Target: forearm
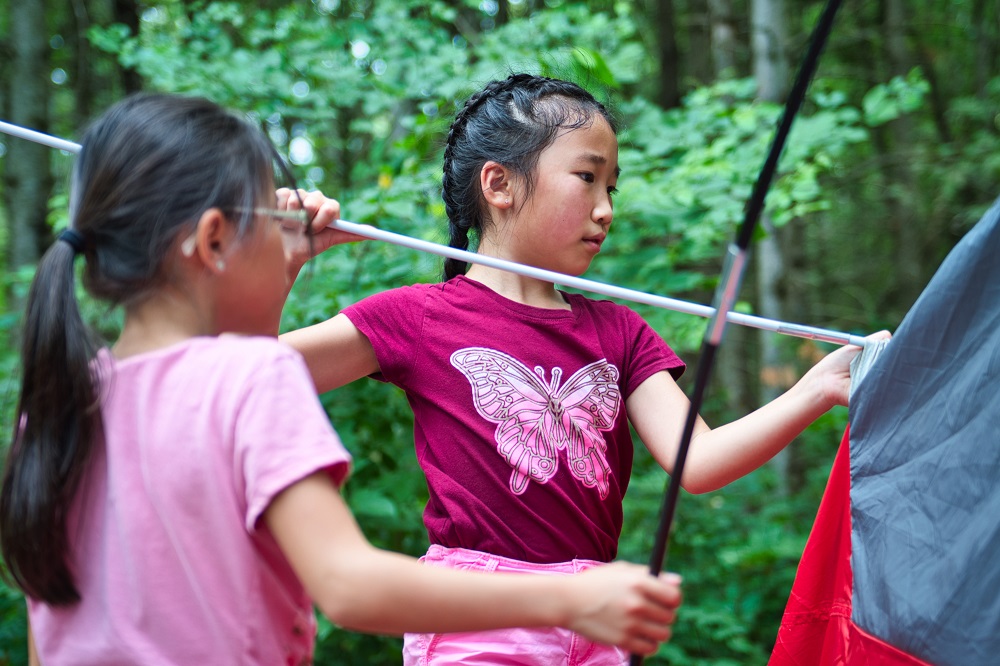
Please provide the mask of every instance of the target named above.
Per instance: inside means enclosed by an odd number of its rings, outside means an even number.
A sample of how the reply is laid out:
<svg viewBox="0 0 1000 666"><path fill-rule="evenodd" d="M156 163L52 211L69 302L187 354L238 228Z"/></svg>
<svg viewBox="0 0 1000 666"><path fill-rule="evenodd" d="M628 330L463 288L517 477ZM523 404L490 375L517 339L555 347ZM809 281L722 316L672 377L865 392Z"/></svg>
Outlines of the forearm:
<svg viewBox="0 0 1000 666"><path fill-rule="evenodd" d="M422 564L405 556L370 548L367 553L339 558L324 587L329 590L325 600L317 600L321 610L334 623L356 631L395 634L406 632L427 633L482 630L502 627L567 626L572 606L586 601L575 597L566 577L513 575L461 571Z"/></svg>
<svg viewBox="0 0 1000 666"><path fill-rule="evenodd" d="M326 476L312 475L280 494L264 514L268 525L319 608L331 621L350 629L379 633L467 631L505 626L566 625L569 614L589 600L573 598L567 577L487 574L426 565L410 557L375 548L367 541L339 494Z"/></svg>
<svg viewBox="0 0 1000 666"><path fill-rule="evenodd" d="M647 655L655 650L658 642L668 639L680 600L679 581L650 577L646 568L621 562L602 566L571 576L472 572L421 564L417 560L374 548L367 542L336 489L325 475L317 473L291 486L274 498L263 519L316 604L335 623L353 629L379 633L471 631L505 627L563 626L595 640Z"/></svg>
<svg viewBox="0 0 1000 666"><path fill-rule="evenodd" d="M504 626L565 625L574 604L583 605L588 599L574 599L566 577L516 576L470 572L425 565L412 558L375 548L366 540L342 499L327 477L317 474L302 480L276 497L265 514L265 520L320 610L335 623L351 629L381 633L465 631Z"/></svg>
<svg viewBox="0 0 1000 666"><path fill-rule="evenodd" d="M737 421L709 430L702 431L692 441L682 483L685 489L694 494L716 490L757 469L771 459L789 444L817 418L832 406L822 392L813 384L800 382L773 401Z"/></svg>

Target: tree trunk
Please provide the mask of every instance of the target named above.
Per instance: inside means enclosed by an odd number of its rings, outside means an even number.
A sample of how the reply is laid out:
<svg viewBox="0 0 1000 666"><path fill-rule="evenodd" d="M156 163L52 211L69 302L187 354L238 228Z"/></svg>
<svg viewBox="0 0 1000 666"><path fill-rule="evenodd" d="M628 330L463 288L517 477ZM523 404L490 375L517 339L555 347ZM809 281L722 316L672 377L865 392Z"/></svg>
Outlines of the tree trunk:
<svg viewBox="0 0 1000 666"><path fill-rule="evenodd" d="M466 40L469 44L474 46L479 44L481 30L479 10L460 0L446 0L445 4L451 7L455 12L453 22L453 28L454 34L459 36ZM470 57L474 57L474 53L470 51Z"/></svg>
<svg viewBox="0 0 1000 666"><path fill-rule="evenodd" d="M73 88L75 101L73 113L75 119L74 126L81 127L93 116L94 96L94 62L87 33L92 25L89 6L85 0L71 0L72 13L67 18L66 32L66 43L73 55L74 69L71 83Z"/></svg>
<svg viewBox="0 0 1000 666"><path fill-rule="evenodd" d="M689 5L687 26L688 40L688 53L687 60L689 73L696 85L709 85L715 77L712 59L712 50L711 19L708 0L691 0Z"/></svg>
<svg viewBox="0 0 1000 666"><path fill-rule="evenodd" d="M128 26L131 35L135 36L139 35L139 9L136 0L114 0L114 21ZM121 82L125 93L130 94L141 91L143 86L142 77L133 67L123 67L119 65Z"/></svg>
<svg viewBox="0 0 1000 666"><path fill-rule="evenodd" d="M717 379L716 385L725 401L727 412L727 420L738 418L752 411L760 404L758 396L759 376L757 344L757 337L753 330L742 326L729 326L726 330L724 343L720 347L715 375ZM718 80L734 76L736 72L737 32L731 0L708 0L709 18L711 29L711 48L715 79ZM741 300L756 302L757 284L749 279L744 282Z"/></svg>
<svg viewBox="0 0 1000 666"><path fill-rule="evenodd" d="M974 0L972 6L972 23L974 34L975 87L977 96L981 99L987 99L987 86L994 71L997 57L997 40L1000 36L996 29L998 21L994 4L994 16L987 16L987 0Z"/></svg>
<svg viewBox="0 0 1000 666"><path fill-rule="evenodd" d="M785 55L786 32L783 0L751 0L751 24L753 71L757 83L759 99L782 104L787 94L788 66ZM782 250L778 231L765 211L760 219L767 236L758 241L754 250L759 314L766 318L784 320L787 315L782 295L781 283L784 278L786 262ZM761 385L759 398L762 403L770 402L784 391L788 383L788 372L782 361L777 335L761 331L759 341L759 361ZM790 454L786 448L773 459L783 489L787 492L789 485Z"/></svg>
<svg viewBox="0 0 1000 666"><path fill-rule="evenodd" d="M497 14L495 18L495 23L497 27L505 25L510 21L510 5L509 0L499 0Z"/></svg>
<svg viewBox="0 0 1000 666"><path fill-rule="evenodd" d="M789 71L786 55L787 29L784 14L784 0L752 0L751 27L753 59L753 74L757 82L759 99L783 104L787 94Z"/></svg>
<svg viewBox="0 0 1000 666"><path fill-rule="evenodd" d="M917 299L925 281L921 247L923 225L912 195L918 191L906 152L913 138L914 130L910 119L905 115L885 125L886 150L882 158L883 168L887 181L887 201L889 208L890 226L897 242L896 269L894 273L894 295L907 309ZM891 76L905 76L914 65L906 40L905 0L883 0L883 32L886 36L885 48Z"/></svg>
<svg viewBox="0 0 1000 666"><path fill-rule="evenodd" d="M36 143L12 138L7 145L4 195L7 207L8 232L8 269L13 270L36 263L50 240L46 219L52 184L50 169L51 149ZM48 131L49 73L49 44L45 20L46 0L10 2L10 40L12 56L8 102L10 121L14 124L44 132Z"/></svg>
<svg viewBox="0 0 1000 666"><path fill-rule="evenodd" d="M658 93L656 99L661 106L666 109L679 107L681 102L679 56L677 47L675 14L672 0L656 0L653 14L656 30L658 52L657 56L660 70Z"/></svg>
<svg viewBox="0 0 1000 666"><path fill-rule="evenodd" d="M711 51L717 78L731 78L737 74L737 34L736 23L731 0L708 0L711 26Z"/></svg>

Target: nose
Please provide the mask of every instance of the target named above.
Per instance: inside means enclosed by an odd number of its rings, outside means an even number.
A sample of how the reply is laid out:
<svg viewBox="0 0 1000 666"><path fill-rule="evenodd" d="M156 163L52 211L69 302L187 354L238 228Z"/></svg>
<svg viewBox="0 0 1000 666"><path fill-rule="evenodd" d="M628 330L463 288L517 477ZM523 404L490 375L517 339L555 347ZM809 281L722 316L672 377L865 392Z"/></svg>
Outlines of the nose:
<svg viewBox="0 0 1000 666"><path fill-rule="evenodd" d="M610 193L603 195L592 210L592 220L603 227L609 227L613 219L613 204Z"/></svg>

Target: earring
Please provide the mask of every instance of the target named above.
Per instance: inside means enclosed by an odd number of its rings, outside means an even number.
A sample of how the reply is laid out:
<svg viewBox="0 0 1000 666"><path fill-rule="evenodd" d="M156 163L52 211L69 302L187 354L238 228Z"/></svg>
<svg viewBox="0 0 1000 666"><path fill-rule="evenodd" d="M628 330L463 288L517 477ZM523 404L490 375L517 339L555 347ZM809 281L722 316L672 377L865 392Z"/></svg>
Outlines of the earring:
<svg viewBox="0 0 1000 666"><path fill-rule="evenodd" d="M216 267L219 271L223 271L225 268L225 263L222 259L218 259L216 262Z"/></svg>
<svg viewBox="0 0 1000 666"><path fill-rule="evenodd" d="M505 200L505 205L509 205L510 204L510 200L509 198Z"/></svg>

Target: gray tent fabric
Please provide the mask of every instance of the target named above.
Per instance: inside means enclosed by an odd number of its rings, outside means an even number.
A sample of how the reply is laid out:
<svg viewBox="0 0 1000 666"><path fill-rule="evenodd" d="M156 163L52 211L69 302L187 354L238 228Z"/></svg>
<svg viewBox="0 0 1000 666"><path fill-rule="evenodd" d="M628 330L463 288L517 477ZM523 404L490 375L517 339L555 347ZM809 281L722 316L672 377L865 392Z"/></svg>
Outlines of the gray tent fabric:
<svg viewBox="0 0 1000 666"><path fill-rule="evenodd" d="M850 409L852 564L854 579L853 621L867 632L908 653L939 666L1000 665L1000 199L950 253L887 345L855 388Z"/></svg>
<svg viewBox="0 0 1000 666"><path fill-rule="evenodd" d="M856 355L850 364L850 371L851 383L849 391L849 396L852 400L857 387L862 380L873 366L891 340L888 339L870 340L858 355Z"/></svg>

